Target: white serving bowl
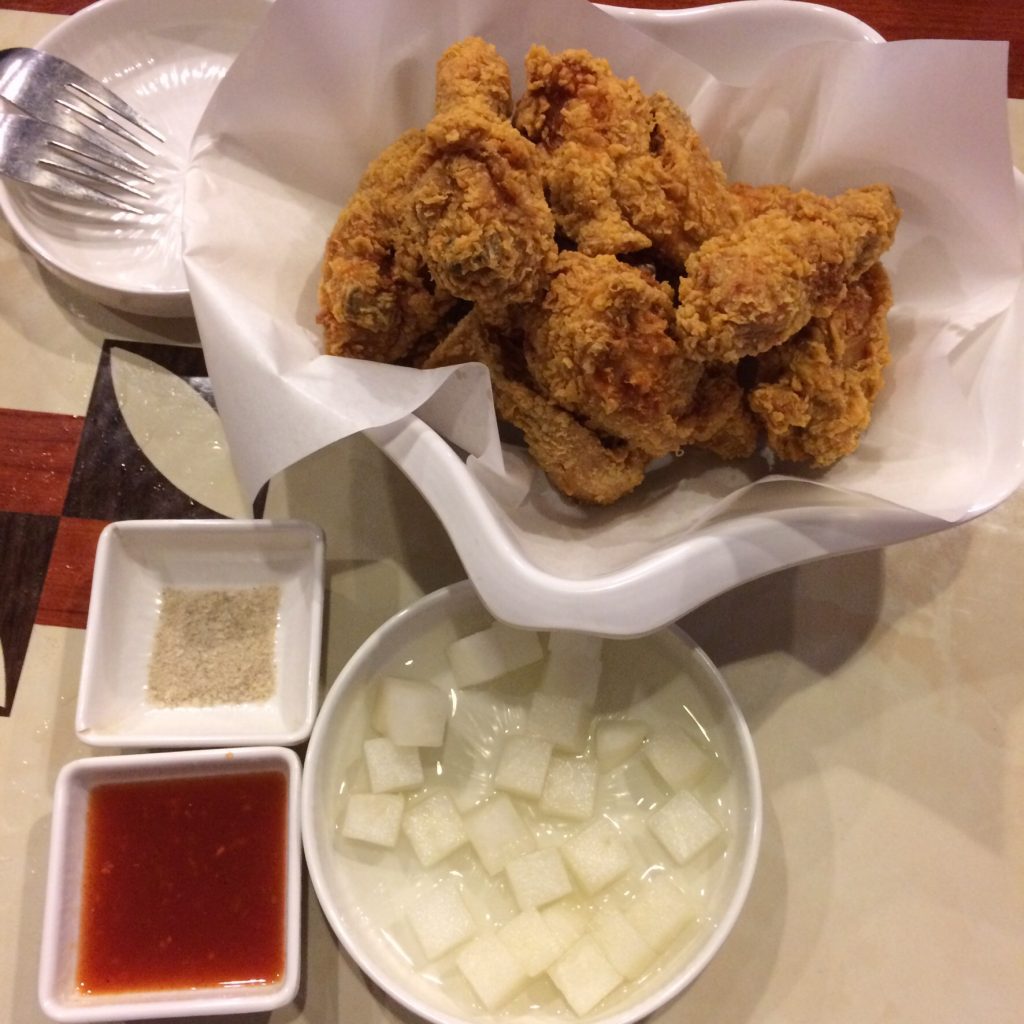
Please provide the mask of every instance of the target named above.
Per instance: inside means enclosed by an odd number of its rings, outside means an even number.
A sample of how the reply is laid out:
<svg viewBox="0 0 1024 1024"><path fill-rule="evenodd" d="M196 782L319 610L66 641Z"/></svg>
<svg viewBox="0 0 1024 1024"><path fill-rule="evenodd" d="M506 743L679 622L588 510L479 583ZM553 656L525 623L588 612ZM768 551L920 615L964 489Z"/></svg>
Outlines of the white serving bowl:
<svg viewBox="0 0 1024 1024"><path fill-rule="evenodd" d="M297 992L300 974L301 872L299 815L300 761L293 751L278 747L251 747L168 753L151 753L88 758L68 763L57 777L53 810L39 981L39 997L42 1008L51 1019L68 1023L265 1012L289 1003ZM270 984L236 984L222 987L136 992L115 995L81 994L76 991L77 950L79 945L89 798L93 788L100 785L202 777L269 771L286 776L286 829L282 837L285 878L281 910L284 958L280 979Z"/></svg>
<svg viewBox="0 0 1024 1024"><path fill-rule="evenodd" d="M226 520L141 520L114 522L102 531L97 549L76 716L76 732L82 741L96 746L185 748L256 744L295 745L307 739L317 706L323 608L324 542L320 527L298 521ZM160 617L160 596L165 587L214 589L251 587L276 585L281 593L275 640L276 686L270 697L259 701L201 706L160 706L150 699L147 689L149 661Z"/></svg>
<svg viewBox="0 0 1024 1024"><path fill-rule="evenodd" d="M191 308L182 262L181 231L183 174L194 129L212 93L268 7L270 0L101 0L60 23L40 40L36 47L71 61L112 89L159 129L167 139L154 166L153 198L141 216L58 200L21 184L0 181L0 207L17 236L45 267L75 288L108 305L132 313L157 316L188 316Z"/></svg>
<svg viewBox="0 0 1024 1024"><path fill-rule="evenodd" d="M253 495L275 473L359 429L406 474L443 524L470 578L495 616L516 626L630 636L659 628L739 584L806 561L892 544L965 522L1000 503L1024 481L1020 329L1024 305L1016 224L1024 176L1013 187L998 48L930 41L887 43L861 20L819 4L777 0L715 4L683 11L638 12L556 0L516 7L493 0L434 0L429 13L396 0L365 6L328 0L278 0L206 109L186 178L185 261L204 352L240 481ZM893 278L892 365L860 448L827 470L788 470L764 452L749 461L721 462L694 450L652 466L642 486L609 508L585 508L561 498L522 448L497 431L481 366L418 372L322 355L315 300L324 242L368 162L403 131L430 119L435 61L458 34L484 34L509 62L516 90L529 44L588 48L651 91L662 88L689 109L704 139L734 181L779 181L829 194L874 181L890 182L905 215L885 263ZM976 137L976 161L958 160L953 140Z"/></svg>
<svg viewBox="0 0 1024 1024"><path fill-rule="evenodd" d="M445 643L487 627L494 621L468 580L428 595L381 626L355 653L328 693L313 731L305 758L302 803L303 844L312 883L331 927L354 961L375 983L414 1013L438 1024L482 1024L488 1020L540 1024L558 1019L550 1006L521 1013L516 1006L491 1013L470 1005L427 976L454 969L435 962L425 971L408 950L397 952L395 939L403 911L396 908L417 864L400 849L354 852L341 840L340 808L367 733L373 680L380 675L403 675L442 683L448 680ZM674 626L635 640L604 640L601 701L612 700L650 684L634 666L657 664L667 674L682 673L690 692L686 707L707 731L729 771L716 781L716 802L732 840L725 855L701 877L708 890L697 927L678 936L661 965L627 995L598 1006L583 1018L590 1024L622 1024L644 1018L686 989L725 941L743 906L755 867L761 830L762 800L754 746L742 715L716 668L685 634ZM468 880L473 870L456 853L432 869L431 882L442 872ZM435 640L429 648L422 643L428 634ZM398 921L392 936L384 935ZM475 906L484 903L478 892Z"/></svg>

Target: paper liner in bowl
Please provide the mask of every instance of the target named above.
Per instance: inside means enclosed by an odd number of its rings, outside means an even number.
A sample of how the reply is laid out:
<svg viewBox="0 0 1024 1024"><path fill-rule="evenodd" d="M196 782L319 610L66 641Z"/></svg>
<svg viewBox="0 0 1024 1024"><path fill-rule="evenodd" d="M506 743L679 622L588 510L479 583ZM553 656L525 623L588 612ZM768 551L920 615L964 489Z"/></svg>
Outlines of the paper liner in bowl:
<svg viewBox="0 0 1024 1024"><path fill-rule="evenodd" d="M950 41L875 42L864 24L811 5L765 0L756 9L808 27L785 54L761 46L747 3L687 11L694 33L667 32L673 47L659 44L657 24L637 28L581 0L509 5L497 0L439 0L427 9L412 0L386 0L369 8L352 0L280 0L217 91L200 126L186 180L186 266L206 355L240 477L252 493L277 472L326 445L363 430L412 478L442 519L482 597L497 616L522 626L572 628L622 636L654 629L743 580L812 558L893 542L964 521L1001 501L1024 480L1024 412L1019 396L1024 367L1020 218L1005 115L1006 44ZM890 317L894 358L872 424L858 451L825 473L780 478L763 457L731 465L688 455L656 468L637 492L608 509L581 508L559 497L521 449L500 443L483 366L421 371L324 356L314 317L322 245L366 164L403 130L431 116L434 65L447 44L474 32L492 41L511 64L514 91L522 87L522 59L531 43L591 49L650 91L661 89L685 107L733 181L783 182L829 194L881 180L892 185L904 214L895 245L885 259L897 298ZM730 74L745 66L748 80L740 86L715 79L715 55Z"/></svg>

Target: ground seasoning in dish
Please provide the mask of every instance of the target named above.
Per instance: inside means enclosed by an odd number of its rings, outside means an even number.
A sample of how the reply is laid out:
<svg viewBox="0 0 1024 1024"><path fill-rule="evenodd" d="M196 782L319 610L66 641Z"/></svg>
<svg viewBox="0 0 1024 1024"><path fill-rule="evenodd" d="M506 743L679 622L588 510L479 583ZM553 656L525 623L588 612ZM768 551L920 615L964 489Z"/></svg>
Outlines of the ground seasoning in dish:
<svg viewBox="0 0 1024 1024"><path fill-rule="evenodd" d="M287 777L280 771L254 771L205 776L105 784L94 787L89 794L76 989L86 995L228 986L243 983L272 984L280 980L284 969L287 821Z"/></svg>
<svg viewBox="0 0 1024 1024"><path fill-rule="evenodd" d="M280 592L276 585L221 589L165 588L161 595L160 616L149 666L148 689L150 698L157 704L168 706L193 705L203 706L261 701L273 695L276 684L275 643Z"/></svg>

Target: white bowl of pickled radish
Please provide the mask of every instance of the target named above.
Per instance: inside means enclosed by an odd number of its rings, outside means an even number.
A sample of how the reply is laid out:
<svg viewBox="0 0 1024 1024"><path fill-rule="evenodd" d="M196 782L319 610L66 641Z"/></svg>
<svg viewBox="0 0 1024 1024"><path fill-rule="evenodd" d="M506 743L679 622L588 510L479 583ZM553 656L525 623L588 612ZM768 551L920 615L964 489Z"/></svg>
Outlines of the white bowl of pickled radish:
<svg viewBox="0 0 1024 1024"><path fill-rule="evenodd" d="M313 886L333 930L354 962L386 992L420 1017L439 1023L580 1021L616 1024L640 1020L683 992L721 947L742 909L754 871L761 829L762 801L755 753L747 726L722 677L701 650L675 626L633 640L515 630L493 620L468 581L428 595L387 622L364 643L333 684L316 721L305 758L302 802L303 842Z"/></svg>

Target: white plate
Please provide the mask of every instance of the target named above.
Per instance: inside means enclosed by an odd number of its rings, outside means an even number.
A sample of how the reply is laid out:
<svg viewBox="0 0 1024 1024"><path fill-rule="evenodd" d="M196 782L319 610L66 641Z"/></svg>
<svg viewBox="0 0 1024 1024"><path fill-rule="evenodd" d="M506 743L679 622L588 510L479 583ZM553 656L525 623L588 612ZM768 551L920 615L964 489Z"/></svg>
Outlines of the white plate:
<svg viewBox="0 0 1024 1024"><path fill-rule="evenodd" d="M264 744L292 745L305 741L311 729L317 706L323 605L324 539L320 528L299 521L225 520L143 520L112 523L105 528L98 542L76 715L76 732L82 741L96 746L177 748ZM278 586L280 597L275 644L277 682L271 697L250 703L167 707L156 705L146 696L149 660L159 620L161 590L165 587L208 588Z"/></svg>
<svg viewBox="0 0 1024 1024"><path fill-rule="evenodd" d="M80 204L57 202L29 187L0 180L0 207L17 235L41 263L66 282L106 304L134 313L161 316L187 316L191 309L181 256L182 175L194 129L213 91L267 9L271 0L101 0L56 26L36 46L73 62L123 97L168 137L156 170L154 195L143 216L110 212Z"/></svg>

